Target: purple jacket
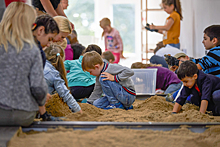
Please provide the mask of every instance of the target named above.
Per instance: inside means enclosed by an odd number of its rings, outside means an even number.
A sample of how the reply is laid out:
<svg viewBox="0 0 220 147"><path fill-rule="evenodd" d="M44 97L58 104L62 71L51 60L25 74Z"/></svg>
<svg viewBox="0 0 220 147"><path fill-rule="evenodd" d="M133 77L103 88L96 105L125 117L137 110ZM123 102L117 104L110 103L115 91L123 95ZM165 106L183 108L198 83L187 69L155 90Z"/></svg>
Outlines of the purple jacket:
<svg viewBox="0 0 220 147"><path fill-rule="evenodd" d="M157 71L156 88L156 89L160 89L165 90L167 89L169 85L173 84L177 84L181 82L178 78L176 74L168 69L169 68L160 67L157 66L153 67L147 67L150 68L155 68L159 69Z"/></svg>
<svg viewBox="0 0 220 147"><path fill-rule="evenodd" d="M73 49L71 48L71 44L67 44L67 46L65 50L64 49L65 53L65 60L73 60Z"/></svg>

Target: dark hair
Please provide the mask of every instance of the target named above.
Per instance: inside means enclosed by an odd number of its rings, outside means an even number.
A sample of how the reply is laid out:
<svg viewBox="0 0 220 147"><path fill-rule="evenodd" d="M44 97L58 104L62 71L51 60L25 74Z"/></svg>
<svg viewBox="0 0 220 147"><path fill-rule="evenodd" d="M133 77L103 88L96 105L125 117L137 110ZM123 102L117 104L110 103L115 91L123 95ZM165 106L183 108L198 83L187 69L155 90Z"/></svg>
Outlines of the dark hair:
<svg viewBox="0 0 220 147"><path fill-rule="evenodd" d="M162 3L169 6L173 4L174 6L174 10L177 11L177 12L180 16L180 20L182 20L183 19L181 5L180 0L162 0Z"/></svg>
<svg viewBox="0 0 220 147"><path fill-rule="evenodd" d="M155 55L157 51L163 47L165 47L165 45L163 45L163 41L161 41L156 44L156 48L154 49L154 53Z"/></svg>
<svg viewBox="0 0 220 147"><path fill-rule="evenodd" d="M94 44L91 44L90 46L89 44L85 51L86 54L86 52L95 51L101 55L102 55L102 51L100 47Z"/></svg>
<svg viewBox="0 0 220 147"><path fill-rule="evenodd" d="M38 27L43 26L45 27L45 34L53 33L51 34L57 33L57 34L59 33L59 29L58 25L54 19L50 15L46 14L47 15L41 15L36 18L34 25L32 31L36 30Z"/></svg>
<svg viewBox="0 0 220 147"><path fill-rule="evenodd" d="M113 60L111 61L115 61L115 58L112 52L110 51L106 51L102 53L103 60L104 59L106 59L108 61Z"/></svg>
<svg viewBox="0 0 220 147"><path fill-rule="evenodd" d="M79 59L80 55L82 55L82 54L85 49L86 48L82 45L77 43L76 44L72 44L71 47L73 50L73 60L78 59Z"/></svg>
<svg viewBox="0 0 220 147"><path fill-rule="evenodd" d="M181 63L179 69L178 67L177 75L179 79L182 79L186 77L186 76L189 77L193 77L195 73L196 75L198 71L197 65L193 62L191 61L183 61L185 62Z"/></svg>
<svg viewBox="0 0 220 147"><path fill-rule="evenodd" d="M218 42L217 42L216 46L219 46L220 44L220 25L212 25L208 27L204 30L204 32L209 38L210 36L210 40L213 40L213 38L217 38Z"/></svg>

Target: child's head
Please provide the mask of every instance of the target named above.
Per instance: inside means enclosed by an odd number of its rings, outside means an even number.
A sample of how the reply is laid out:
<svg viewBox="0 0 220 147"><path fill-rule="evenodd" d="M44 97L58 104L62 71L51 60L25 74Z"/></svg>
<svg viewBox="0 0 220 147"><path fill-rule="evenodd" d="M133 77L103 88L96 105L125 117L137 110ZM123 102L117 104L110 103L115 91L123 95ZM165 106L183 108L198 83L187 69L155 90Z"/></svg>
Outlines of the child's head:
<svg viewBox="0 0 220 147"><path fill-rule="evenodd" d="M72 29L70 22L66 17L62 16L57 16L53 17L56 22L57 22L60 32L58 35L56 35L53 41L56 42L61 41L65 38L71 33Z"/></svg>
<svg viewBox="0 0 220 147"><path fill-rule="evenodd" d="M40 43L42 47L48 46L47 45L48 43L53 40L56 35L59 34L59 29L57 24L55 20L49 15L41 15L37 17L34 24L32 28L33 34Z"/></svg>
<svg viewBox="0 0 220 147"><path fill-rule="evenodd" d="M106 18L103 18L100 22L100 26L103 30L102 36L104 36L104 33L108 33L111 32L112 27L111 29L111 23L110 19Z"/></svg>
<svg viewBox="0 0 220 147"><path fill-rule="evenodd" d="M103 62L104 63L100 55L100 53L99 55L96 51L92 51L90 52L86 52L83 56L82 63L82 67L83 71L87 71L88 72L92 75L95 76L99 76L103 66Z"/></svg>
<svg viewBox="0 0 220 147"><path fill-rule="evenodd" d="M207 50L220 45L220 25L212 25L208 27L204 30L204 33L203 42L202 42Z"/></svg>
<svg viewBox="0 0 220 147"><path fill-rule="evenodd" d="M61 46L54 44L52 44L44 50L46 57L46 58L56 69L57 70L59 71L60 75L65 82L67 87L66 70L65 72L64 62L63 64L65 57L64 51Z"/></svg>
<svg viewBox="0 0 220 147"><path fill-rule="evenodd" d="M99 54L102 55L102 51L100 47L98 45L92 44L91 45L87 45L89 46L85 49L85 53L88 52L95 51Z"/></svg>
<svg viewBox="0 0 220 147"><path fill-rule="evenodd" d="M182 15L181 4L179 0L162 0L162 4L164 11L168 13L169 14L170 14L174 11L178 11L177 12L180 16L181 21L183 19Z"/></svg>
<svg viewBox="0 0 220 147"><path fill-rule="evenodd" d="M111 51L106 51L102 53L102 58L105 59L110 63L114 63L115 59L115 58Z"/></svg>
<svg viewBox="0 0 220 147"><path fill-rule="evenodd" d="M191 59L184 53L178 53L174 55L175 58L179 60L179 65L183 62Z"/></svg>
<svg viewBox="0 0 220 147"><path fill-rule="evenodd" d="M21 51L24 45L24 42L26 42L32 46L32 44L36 44L35 43L31 29L35 19L36 15L35 10L30 6L21 2L13 2L9 4L4 13L2 20L0 24L0 45L3 45L5 49L6 52L8 48L8 43L9 43L16 48L17 52Z"/></svg>
<svg viewBox="0 0 220 147"><path fill-rule="evenodd" d="M149 67L162 66L161 64L144 64L141 62L136 62L131 65L131 69L140 69Z"/></svg>
<svg viewBox="0 0 220 147"><path fill-rule="evenodd" d="M76 43L77 44L72 44L71 47L73 50L73 60L79 59L79 57L84 53L82 52L86 49L85 48L83 45Z"/></svg>
<svg viewBox="0 0 220 147"><path fill-rule="evenodd" d="M69 38L70 44L73 44L78 43L77 34L78 33L74 30L73 29L72 33L67 36L68 40Z"/></svg>
<svg viewBox="0 0 220 147"><path fill-rule="evenodd" d="M179 79L183 82L183 85L191 89L195 84L196 83L196 79L198 78L197 72L198 74L198 69L196 64L191 61L186 61L182 63L179 68L177 72L177 75Z"/></svg>

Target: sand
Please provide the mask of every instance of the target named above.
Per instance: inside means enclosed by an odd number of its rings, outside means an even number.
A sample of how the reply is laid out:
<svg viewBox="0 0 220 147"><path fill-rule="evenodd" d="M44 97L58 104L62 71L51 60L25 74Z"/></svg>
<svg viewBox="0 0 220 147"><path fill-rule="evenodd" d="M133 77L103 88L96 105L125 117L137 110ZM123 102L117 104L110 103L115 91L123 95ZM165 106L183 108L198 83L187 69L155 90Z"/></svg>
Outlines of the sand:
<svg viewBox="0 0 220 147"><path fill-rule="evenodd" d="M61 146L68 147L77 146L75 147L94 146L109 146L107 147L119 146L132 147L137 146L146 146L159 147L163 146L176 147L183 147L187 146L191 147L216 147L220 146L220 126L212 126L203 133L192 133L185 125L181 128L170 131L137 130L127 129L121 129L109 126L102 126L90 131L68 129L60 127L54 129L50 129L46 132L39 132L41 133L33 132L23 133L20 129L14 136L9 143L9 147L16 147L25 146L40 147L44 146L51 147ZM54 95L52 99L47 104L47 111L56 116L65 116L64 121L96 121L125 122L197 122L220 122L220 117L212 116L205 114L201 114L197 106L189 104L184 105L181 112L178 114L171 114L174 103L167 102L164 97L154 96L145 100L136 100L134 104L134 109L128 111L120 109L104 110L97 108L92 105L79 103L83 111L83 114L77 113L72 113L67 106L58 95Z"/></svg>
<svg viewBox="0 0 220 147"><path fill-rule="evenodd" d="M143 146L158 147L214 147L220 147L220 126L215 126L208 129L203 133L194 133L185 127L178 129L174 129L171 131L162 131L142 130L122 129L118 129L114 127L109 127L103 126L105 127L99 127L91 131L86 131L69 129L61 128L53 129L49 129L47 132L31 134L28 135L20 131L13 137L9 143L8 147L23 147L21 146L27 147L31 146L32 147L45 147L43 146L52 147L91 147L101 147L103 146L114 147L118 146L123 147L139 147Z"/></svg>
<svg viewBox="0 0 220 147"><path fill-rule="evenodd" d="M187 104L183 106L182 111L178 114L172 114L172 111L174 104L170 102L165 101L165 97L154 96L145 100L136 100L134 104L134 109L130 110L115 109L109 110L105 110L97 108L95 106L88 104L79 103L83 111L83 114L76 113L72 113L69 108L62 100L58 95L54 95L52 99L47 103L47 111L54 116L61 116L67 118L63 121L99 121L104 122L102 121L119 122L175 122L220 122L220 117L212 116L205 114L201 114L198 110L200 109L196 106L191 104Z"/></svg>

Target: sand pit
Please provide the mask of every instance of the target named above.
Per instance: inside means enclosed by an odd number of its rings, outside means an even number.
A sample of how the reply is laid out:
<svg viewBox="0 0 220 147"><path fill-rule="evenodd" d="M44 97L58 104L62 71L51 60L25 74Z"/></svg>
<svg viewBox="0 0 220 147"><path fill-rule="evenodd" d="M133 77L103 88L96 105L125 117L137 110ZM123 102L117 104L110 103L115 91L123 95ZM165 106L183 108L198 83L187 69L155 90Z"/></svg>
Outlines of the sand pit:
<svg viewBox="0 0 220 147"><path fill-rule="evenodd" d="M194 147L220 147L220 126L216 126L208 129L203 133L194 133L185 127L178 129L174 129L171 131L163 131L141 130L119 129L112 127L99 127L91 131L86 131L69 129L61 128L53 129L49 129L47 132L31 134L28 135L19 131L11 140L8 147L22 147L20 146L29 147L27 146L36 147L40 147L44 146L51 147L74 147L72 146L79 147L100 147L104 146L113 147L119 146L126 147L132 147L136 146L138 147L142 146L159 147L187 147L185 146Z"/></svg>
<svg viewBox="0 0 220 147"><path fill-rule="evenodd" d="M62 99L57 96L59 95L54 95L52 99L47 103L47 111L55 116L64 116L66 117L65 121L99 121L122 122L177 122L218 122L220 119L217 117L211 116L207 114L201 114L198 110L200 109L196 106L191 104L187 104L183 106L181 113L177 114L171 114L174 104L166 101L164 97L154 96L148 99L144 100L136 100L134 104L134 110L125 110L119 109L105 110L97 108L95 106L87 104L79 103L83 111L83 114L76 113L72 113L69 109L67 105L63 103Z"/></svg>

